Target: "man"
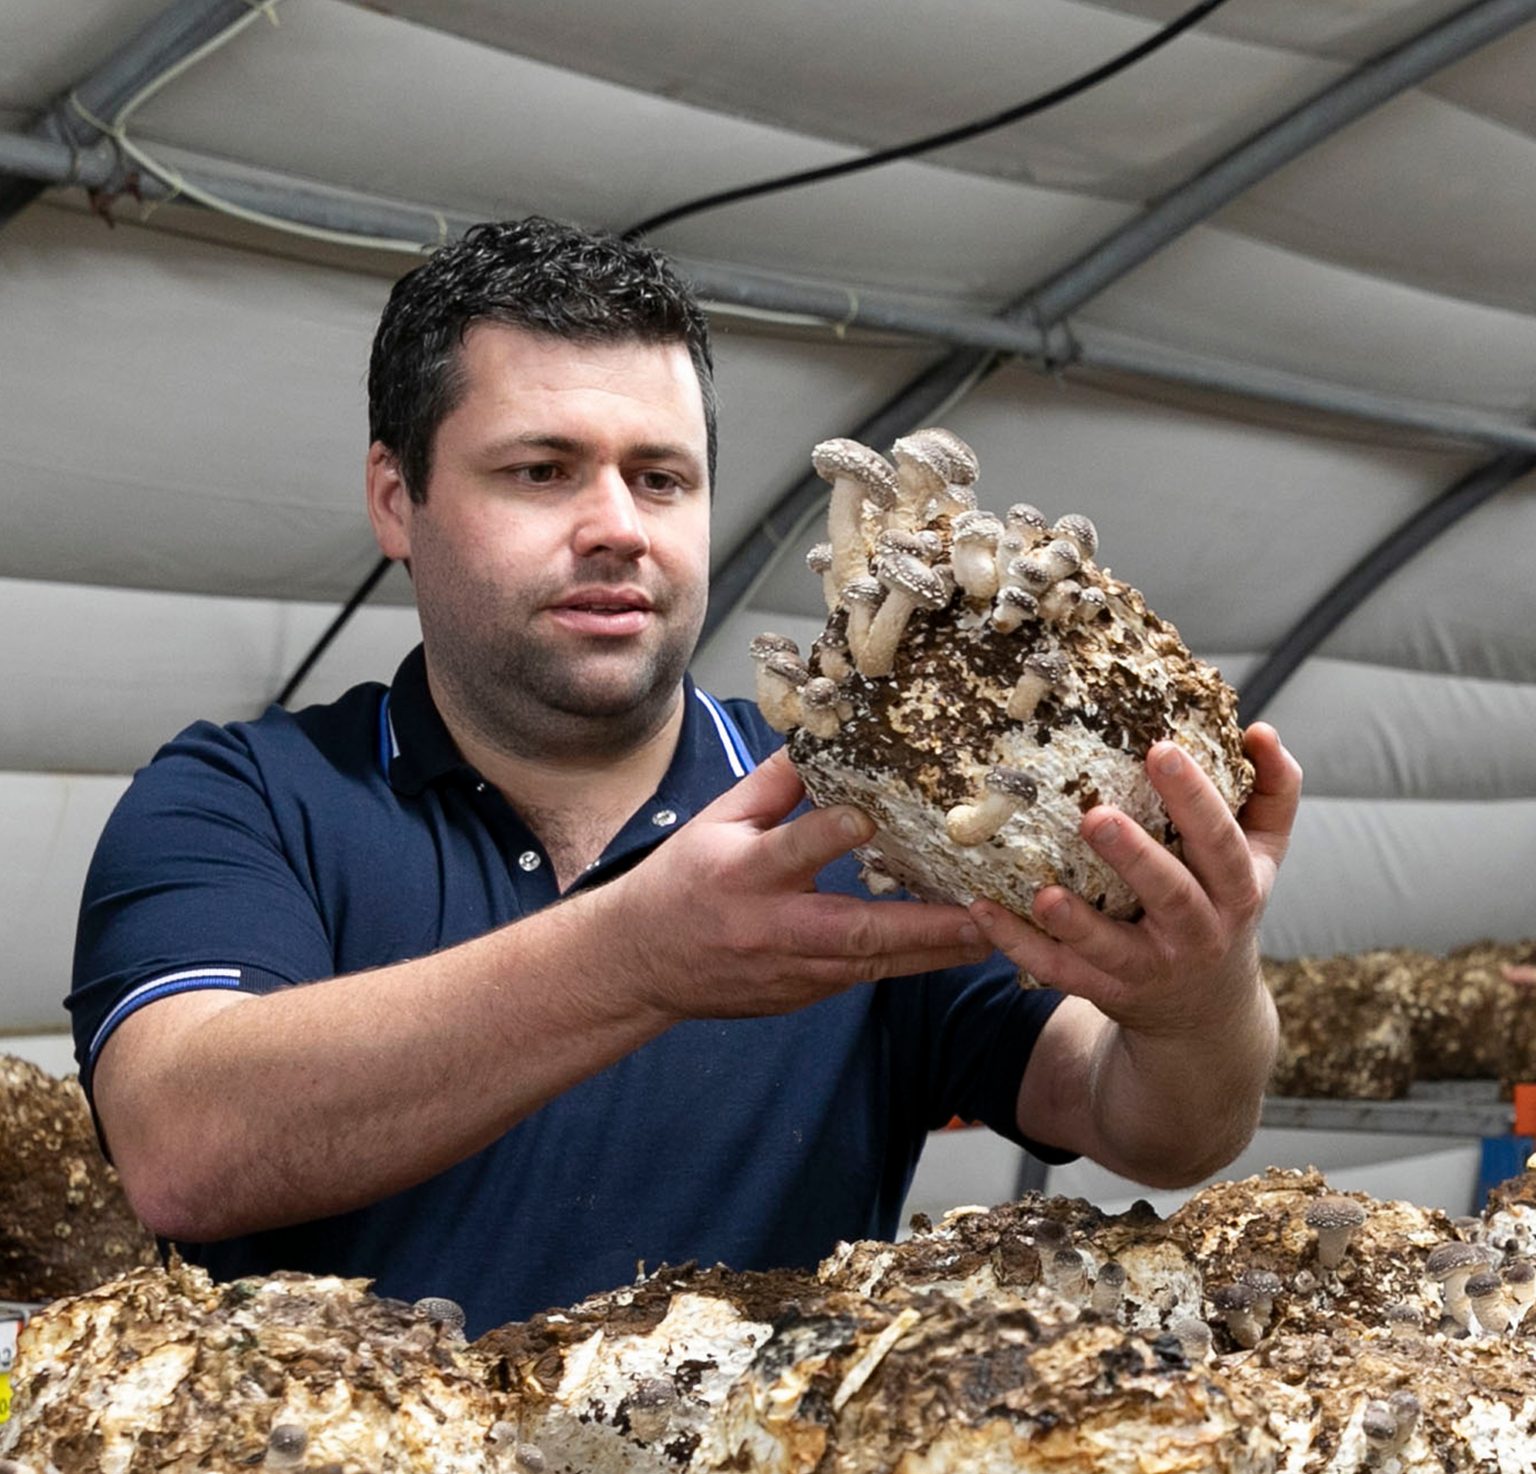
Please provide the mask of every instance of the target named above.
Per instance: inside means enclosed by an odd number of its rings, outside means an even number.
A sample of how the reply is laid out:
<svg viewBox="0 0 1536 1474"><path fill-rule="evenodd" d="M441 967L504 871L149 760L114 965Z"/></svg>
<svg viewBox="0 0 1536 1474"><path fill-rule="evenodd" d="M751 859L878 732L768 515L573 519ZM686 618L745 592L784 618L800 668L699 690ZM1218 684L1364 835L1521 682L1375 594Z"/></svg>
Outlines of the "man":
<svg viewBox="0 0 1536 1474"><path fill-rule="evenodd" d="M959 1112L1060 1158L1081 1151L1147 1182L1187 1183L1229 1160L1249 1137L1274 1046L1273 1011L1257 976L1255 926L1294 813L1300 774L1266 727L1249 737L1260 780L1239 828L1199 770L1164 743L1149 764L1188 849L1182 865L1108 808L1087 815L1084 828L1147 904L1139 925L1114 924L1059 890L1040 894L1040 932L998 910L872 901L858 890L848 852L872 833L868 819L844 808L792 815L804 795L773 734L746 703L716 703L684 677L704 613L715 418L707 330L697 305L653 252L536 220L478 229L397 283L373 346L367 500L378 544L412 572L424 639L388 688L360 686L332 706L182 734L137 779L107 828L87 885L72 998L83 1078L132 1203L148 1225L221 1276L286 1268L372 1275L388 1295L446 1295L465 1304L471 1332L628 1280L637 1260L720 1259L738 1268L815 1262L840 1237L890 1233L926 1131ZM1065 992L1021 990L992 947Z"/></svg>

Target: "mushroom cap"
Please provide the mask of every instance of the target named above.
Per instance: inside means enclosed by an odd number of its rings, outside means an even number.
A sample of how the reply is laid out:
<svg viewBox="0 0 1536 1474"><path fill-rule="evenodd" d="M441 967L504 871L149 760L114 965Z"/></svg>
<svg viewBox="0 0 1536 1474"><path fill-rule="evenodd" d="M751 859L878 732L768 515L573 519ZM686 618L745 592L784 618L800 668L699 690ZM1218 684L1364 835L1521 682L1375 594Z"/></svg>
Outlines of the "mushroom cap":
<svg viewBox="0 0 1536 1474"><path fill-rule="evenodd" d="M1218 1287L1211 1294L1211 1303L1216 1310L1224 1314L1234 1312L1251 1310L1257 1298L1256 1293L1248 1286L1239 1282Z"/></svg>
<svg viewBox="0 0 1536 1474"><path fill-rule="evenodd" d="M451 1327L462 1328L466 1321L465 1312L458 1302L444 1297L431 1296L418 1299L413 1304L413 1309L419 1314L432 1321L442 1323Z"/></svg>
<svg viewBox="0 0 1536 1474"><path fill-rule="evenodd" d="M829 571L832 566L833 558L832 546L830 542L821 542L812 546L806 553L806 562L810 571L819 574Z"/></svg>
<svg viewBox="0 0 1536 1474"><path fill-rule="evenodd" d="M1309 1228L1327 1230L1357 1228L1365 1222L1366 1211L1357 1201L1339 1196L1326 1196L1318 1199L1307 1208L1304 1221Z"/></svg>
<svg viewBox="0 0 1536 1474"><path fill-rule="evenodd" d="M819 443L812 450L812 464L818 475L830 482L841 477L857 481L871 500L878 500L883 492L886 498L880 505L889 505L895 496L896 486L895 471L882 455L871 448L851 439L836 438Z"/></svg>
<svg viewBox="0 0 1536 1474"><path fill-rule="evenodd" d="M880 559L875 571L876 578L887 589L900 590L922 607L937 609L947 602L948 594L943 580L927 565L909 554L894 552Z"/></svg>
<svg viewBox="0 0 1536 1474"><path fill-rule="evenodd" d="M984 785L989 791L1003 794L1027 803L1034 801L1038 794L1038 783L1035 777L1025 770L1005 765L996 765L989 770L984 780Z"/></svg>
<svg viewBox="0 0 1536 1474"><path fill-rule="evenodd" d="M1051 530L1054 534L1069 539L1075 543L1085 559L1093 557L1099 545L1097 529L1091 519L1081 514L1067 514L1057 519Z"/></svg>
<svg viewBox="0 0 1536 1474"><path fill-rule="evenodd" d="M878 580L873 575L867 574L853 578L841 588L840 596L844 603L879 603L885 593Z"/></svg>
<svg viewBox="0 0 1536 1474"><path fill-rule="evenodd" d="M926 427L911 433L907 440L920 439L938 451L949 463L946 469L946 479L953 484L969 487L979 477L979 460L972 448L955 433L943 427Z"/></svg>
<svg viewBox="0 0 1536 1474"><path fill-rule="evenodd" d="M1406 1302L1394 1302L1383 1309L1383 1318L1389 1324L1409 1325L1417 1327L1422 1325L1423 1315L1419 1308Z"/></svg>
<svg viewBox="0 0 1536 1474"><path fill-rule="evenodd" d="M1017 585L1004 585L999 589L996 599L999 604L1011 606L1026 616L1037 614L1039 609L1039 602L1035 595L1028 590Z"/></svg>
<svg viewBox="0 0 1536 1474"><path fill-rule="evenodd" d="M957 514L951 521L952 538L955 543L966 542L986 542L995 546L1004 533L1003 523L993 514L981 509L971 509Z"/></svg>
<svg viewBox="0 0 1536 1474"><path fill-rule="evenodd" d="M807 709L827 709L835 705L839 698L839 690L836 682L825 676L815 676L806 680L800 690L800 700Z"/></svg>
<svg viewBox="0 0 1536 1474"><path fill-rule="evenodd" d="M798 645L793 639L785 635L772 632L764 632L753 637L749 642L748 648L751 656L756 661L765 662L775 653L793 653L798 655Z"/></svg>
<svg viewBox="0 0 1536 1474"><path fill-rule="evenodd" d="M1464 1287L1465 1293L1473 1300L1502 1294L1503 1283L1497 1274L1486 1268L1468 1278Z"/></svg>
<svg viewBox="0 0 1536 1474"><path fill-rule="evenodd" d="M945 449L919 431L896 440L891 448L891 457L899 463L914 465L926 472L937 483L948 483L951 458Z"/></svg>
<svg viewBox="0 0 1536 1474"><path fill-rule="evenodd" d="M1362 1414L1361 1429L1366 1438L1373 1442L1386 1442L1396 1438L1398 1431L1398 1421L1396 1416L1386 1403L1378 1401L1368 1403Z"/></svg>
<svg viewBox="0 0 1536 1474"><path fill-rule="evenodd" d="M1459 1241L1449 1241L1439 1245L1425 1258L1425 1272L1432 1278L1443 1281L1458 1272L1486 1264L1486 1258L1478 1247Z"/></svg>
<svg viewBox="0 0 1536 1474"><path fill-rule="evenodd" d="M825 650L848 651L848 641L845 627L838 625L830 625L817 637L812 649L818 648Z"/></svg>
<svg viewBox="0 0 1536 1474"><path fill-rule="evenodd" d="M1031 1221L1028 1227L1031 1236L1039 1243L1047 1245L1065 1245L1068 1235L1068 1230L1059 1220L1048 1217L1041 1217Z"/></svg>
<svg viewBox="0 0 1536 1474"><path fill-rule="evenodd" d="M774 675L798 687L805 685L810 678L809 670L804 660L797 654L791 654L786 651L774 651L766 660L765 669Z"/></svg>
<svg viewBox="0 0 1536 1474"><path fill-rule="evenodd" d="M1080 589L1075 602L1080 618L1086 622L1094 620L1107 611L1109 606L1107 597L1101 589L1093 585L1089 585Z"/></svg>
<svg viewBox="0 0 1536 1474"><path fill-rule="evenodd" d="M877 554L896 552L906 553L925 561L936 557L943 549L943 540L935 531L910 531L898 528L889 528L881 531L877 537L875 545Z"/></svg>
<svg viewBox="0 0 1536 1474"><path fill-rule="evenodd" d="M1068 1245L1055 1249L1051 1257L1052 1264L1055 1269L1066 1272L1081 1272L1084 1268L1084 1262L1082 1254L1075 1248Z"/></svg>
<svg viewBox="0 0 1536 1474"><path fill-rule="evenodd" d="M1123 1285L1127 1277L1125 1269L1118 1261L1109 1260L1100 1267L1097 1276L1097 1282L1112 1285Z"/></svg>
<svg viewBox="0 0 1536 1474"><path fill-rule="evenodd" d="M1036 593L1042 593L1055 582L1054 571L1043 559L1032 554L1028 554L1011 560L1007 565L1006 572L1009 578Z"/></svg>
<svg viewBox="0 0 1536 1474"><path fill-rule="evenodd" d="M1068 538L1058 537L1048 543L1043 551L1046 557L1066 566L1072 571L1080 570L1083 560L1083 556L1076 542Z"/></svg>
<svg viewBox="0 0 1536 1474"><path fill-rule="evenodd" d="M1020 502L1009 506L1006 515L1006 521L1010 527L1022 525L1040 531L1046 531L1049 527L1047 520L1041 512L1031 504Z"/></svg>
<svg viewBox="0 0 1536 1474"><path fill-rule="evenodd" d="M1025 658L1021 666L1022 673L1039 678L1055 686L1065 680L1070 670L1069 663L1065 656L1058 652L1048 651L1036 651Z"/></svg>
<svg viewBox="0 0 1536 1474"><path fill-rule="evenodd" d="M1258 1268L1251 1268L1244 1271L1239 1277L1239 1281L1255 1291L1258 1295L1272 1298L1283 1292L1284 1284L1279 1275L1269 1270Z"/></svg>
<svg viewBox="0 0 1536 1474"><path fill-rule="evenodd" d="M1528 1260L1511 1260L1503 1265L1500 1271L1501 1277L1506 1284L1529 1284L1536 1280L1536 1267Z"/></svg>

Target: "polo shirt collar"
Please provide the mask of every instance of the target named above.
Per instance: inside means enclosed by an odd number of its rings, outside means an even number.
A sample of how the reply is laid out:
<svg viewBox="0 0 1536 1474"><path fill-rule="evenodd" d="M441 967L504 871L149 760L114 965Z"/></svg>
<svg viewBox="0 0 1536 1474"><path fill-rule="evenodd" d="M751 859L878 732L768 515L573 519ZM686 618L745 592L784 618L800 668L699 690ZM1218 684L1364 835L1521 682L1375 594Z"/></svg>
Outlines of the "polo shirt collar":
<svg viewBox="0 0 1536 1474"><path fill-rule="evenodd" d="M438 780L456 773L477 781L478 775L460 754L433 700L428 684L423 645L418 645L402 661L382 707L379 738L381 759L387 754L389 783L403 795L416 795ZM676 813L679 823L756 766L742 732L720 702L697 687L691 676L684 676L684 713L677 747L657 793L658 801Z"/></svg>

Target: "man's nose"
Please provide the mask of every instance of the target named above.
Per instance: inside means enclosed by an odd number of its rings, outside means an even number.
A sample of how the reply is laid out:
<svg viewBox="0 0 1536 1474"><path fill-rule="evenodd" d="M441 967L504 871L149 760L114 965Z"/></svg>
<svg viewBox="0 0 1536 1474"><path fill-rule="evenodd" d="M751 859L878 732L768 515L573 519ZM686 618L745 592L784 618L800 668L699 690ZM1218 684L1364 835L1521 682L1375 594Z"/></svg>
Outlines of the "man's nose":
<svg viewBox="0 0 1536 1474"><path fill-rule="evenodd" d="M598 471L583 492L575 534L576 552L583 555L606 551L628 558L641 557L649 548L649 538L632 489L616 467L605 467Z"/></svg>

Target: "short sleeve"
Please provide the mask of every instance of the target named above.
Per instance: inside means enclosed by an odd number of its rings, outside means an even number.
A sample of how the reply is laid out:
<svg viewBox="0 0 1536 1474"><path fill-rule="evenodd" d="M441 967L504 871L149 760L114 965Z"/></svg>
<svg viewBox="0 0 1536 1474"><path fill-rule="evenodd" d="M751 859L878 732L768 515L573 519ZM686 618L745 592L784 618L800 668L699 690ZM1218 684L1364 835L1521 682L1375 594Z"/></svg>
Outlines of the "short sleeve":
<svg viewBox="0 0 1536 1474"><path fill-rule="evenodd" d="M259 769L238 730L200 723L179 735L139 772L108 820L87 875L77 933L72 989L68 1001L81 1080L88 1094L94 1061L113 1030L139 1007L175 992L208 986L257 993L331 974L332 949L312 888L288 859L267 800Z"/></svg>
<svg viewBox="0 0 1536 1474"><path fill-rule="evenodd" d="M1019 1130L1017 1100L1023 1076L1045 1024L1064 998L1053 989L1020 987L1016 967L999 953L986 962L976 967L929 975L906 998L906 1026L920 1035L908 1054L923 1088L928 1129L937 1129L955 1118L983 1124L1047 1162L1058 1164L1074 1159L1077 1154L1035 1140Z"/></svg>

